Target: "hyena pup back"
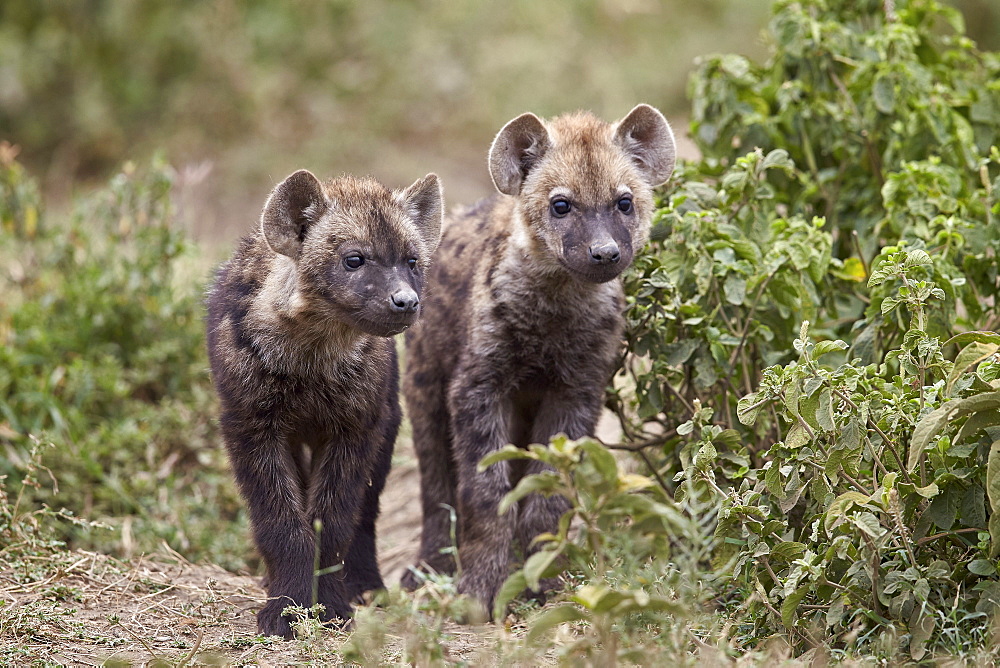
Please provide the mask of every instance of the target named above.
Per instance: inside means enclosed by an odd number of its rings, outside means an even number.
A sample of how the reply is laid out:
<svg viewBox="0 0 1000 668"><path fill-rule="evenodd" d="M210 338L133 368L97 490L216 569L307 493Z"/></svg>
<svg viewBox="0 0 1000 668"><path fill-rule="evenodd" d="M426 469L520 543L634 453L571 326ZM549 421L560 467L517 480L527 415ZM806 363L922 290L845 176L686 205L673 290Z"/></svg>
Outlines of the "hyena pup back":
<svg viewBox="0 0 1000 668"><path fill-rule="evenodd" d="M268 601L257 617L260 634L292 637L289 619L281 614L286 606L324 605L323 621L349 617L351 605L364 591L383 587L375 554L375 519L400 419L397 360L392 336L412 325L418 317L425 270L440 237L443 198L437 176L430 174L401 191L391 191L373 180L344 177L323 183L304 169L289 176L273 190L262 211L260 229L243 239L232 258L222 266L208 295L208 344L212 373L221 404L220 425L237 485L248 510L254 541L267 569ZM314 557L324 573L314 584Z"/></svg>
<svg viewBox="0 0 1000 668"><path fill-rule="evenodd" d="M529 554L534 536L555 531L568 502L532 494L498 518L498 503L522 476L543 470L538 463L500 462L481 472L476 469L482 457L510 442L523 448L532 443L546 443L560 431L573 439L593 434L622 343L624 297L619 276L646 241L653 208L652 188L667 180L676 161L673 133L660 111L641 104L618 122L609 124L587 113L568 114L545 122L529 112L511 121L499 132L489 152L489 169L499 194L449 218L428 280L426 317L407 335L408 364L403 384L420 464L423 526L418 564L403 578L406 587L419 585L418 571L453 572L449 506L457 511L458 556L463 568L457 587L491 610L495 594L509 572L515 544Z"/></svg>

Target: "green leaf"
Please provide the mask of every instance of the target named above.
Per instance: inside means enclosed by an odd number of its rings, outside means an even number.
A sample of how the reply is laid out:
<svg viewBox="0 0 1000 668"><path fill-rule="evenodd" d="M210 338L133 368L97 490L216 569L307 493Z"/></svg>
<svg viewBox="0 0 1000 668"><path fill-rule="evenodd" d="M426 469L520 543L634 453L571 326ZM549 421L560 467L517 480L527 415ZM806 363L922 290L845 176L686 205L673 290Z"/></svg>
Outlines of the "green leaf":
<svg viewBox="0 0 1000 668"><path fill-rule="evenodd" d="M592 439L587 439L581 442L581 446L587 454L592 465L606 482L616 482L618 478L618 470L617 463L612 452L602 444Z"/></svg>
<svg viewBox="0 0 1000 668"><path fill-rule="evenodd" d="M760 412L767 402L763 400L758 401L759 393L755 392L745 396L738 401L737 408L737 417L740 422L747 426L752 426L755 422Z"/></svg>
<svg viewBox="0 0 1000 668"><path fill-rule="evenodd" d="M485 471L488 467L498 462L516 459L537 459L531 452L513 445L509 444L498 450L490 453L481 459L478 465L477 470L481 472Z"/></svg>
<svg viewBox="0 0 1000 668"><path fill-rule="evenodd" d="M693 338L689 338L670 343L664 347L664 358L667 364L674 366L678 366L684 364L698 348L701 340Z"/></svg>
<svg viewBox="0 0 1000 668"><path fill-rule="evenodd" d="M877 538L881 536L885 531L874 514L867 512L862 512L850 516L851 522L870 537Z"/></svg>
<svg viewBox="0 0 1000 668"><path fill-rule="evenodd" d="M992 560L980 559L976 559L969 562L967 566L968 570L974 574L982 576L993 576L997 575L997 564Z"/></svg>
<svg viewBox="0 0 1000 668"><path fill-rule="evenodd" d="M764 475L765 486L772 495L778 498L783 498L785 494L781 480L780 468L782 463L780 459L776 459L771 462Z"/></svg>
<svg viewBox="0 0 1000 668"><path fill-rule="evenodd" d="M918 266L924 266L932 264L932 260L927 252L921 249L914 249L907 251L903 267L905 269L906 269Z"/></svg>
<svg viewBox="0 0 1000 668"><path fill-rule="evenodd" d="M913 471L918 464L924 451L932 442L936 434L952 419L956 419L977 411L982 411L1000 408L1000 390L976 395L963 399L949 401L926 415L916 424L911 438L909 455L907 465L908 471Z"/></svg>
<svg viewBox="0 0 1000 668"><path fill-rule="evenodd" d="M1000 410L988 410L978 412L970 416L954 439L953 443L961 443L967 439L973 437L979 432L991 426L1000 425Z"/></svg>
<svg viewBox="0 0 1000 668"><path fill-rule="evenodd" d="M907 469L912 472L917 466L924 451L932 441L934 436L943 428L954 409L950 401L924 416L915 426L911 439Z"/></svg>
<svg viewBox="0 0 1000 668"><path fill-rule="evenodd" d="M786 541L780 543L771 549L769 557L780 560L787 563L800 558L805 554L806 548L804 543L792 541Z"/></svg>
<svg viewBox="0 0 1000 668"><path fill-rule="evenodd" d="M986 343L975 341L964 348L956 357L954 366L946 381L946 394L951 394L951 390L957 380L969 369L977 365L984 360L990 357L1000 349L1000 344L990 343Z"/></svg>
<svg viewBox="0 0 1000 668"><path fill-rule="evenodd" d="M978 484L973 484L968 488L963 496L960 506L960 517L964 525L970 527L985 527L987 523L987 504L984 488Z"/></svg>
<svg viewBox="0 0 1000 668"><path fill-rule="evenodd" d="M843 617L845 606L844 598L841 596L837 596L828 609L826 616L826 623L828 628L832 628L838 624Z"/></svg>
<svg viewBox="0 0 1000 668"><path fill-rule="evenodd" d="M521 479L513 490L505 495L498 506L498 515L505 515L511 506L530 494L541 492L553 493L561 486L561 481L557 473L550 471L545 471L540 473L526 476Z"/></svg>
<svg viewBox="0 0 1000 668"><path fill-rule="evenodd" d="M507 605L527 588L527 583L523 570L519 569L511 574L505 581L498 592L494 600L494 608L493 615L495 619L502 619L505 615Z"/></svg>
<svg viewBox="0 0 1000 668"><path fill-rule="evenodd" d="M944 342L943 346L954 344L957 345L963 345L970 342L975 342L987 344L991 344L1000 346L1000 333L989 331L972 331L956 335Z"/></svg>
<svg viewBox="0 0 1000 668"><path fill-rule="evenodd" d="M724 291L727 302L734 305L742 305L746 295L747 281L744 277L734 274L729 274L726 278L724 284Z"/></svg>
<svg viewBox="0 0 1000 668"><path fill-rule="evenodd" d="M954 524L957 514L957 505L954 501L951 493L937 495L924 512L924 516L943 530L950 530Z"/></svg>
<svg viewBox="0 0 1000 668"><path fill-rule="evenodd" d="M794 624L795 614L799 604L809 591L811 587L808 583L800 586L791 594L786 597L782 603L780 611L782 622L786 627L790 627Z"/></svg>
<svg viewBox="0 0 1000 668"><path fill-rule="evenodd" d="M540 581L547 577L551 577L559 572L558 566L553 569L553 565L561 553L561 549L542 549L531 555L526 561L523 567L523 570L527 587L536 592L540 589Z"/></svg>
<svg viewBox="0 0 1000 668"><path fill-rule="evenodd" d="M847 510L855 504L860 505L867 504L871 498L859 492L853 491L849 491L842 494L835 499L826 510L824 522L824 527L828 533L837 525L841 523L845 518Z"/></svg>
<svg viewBox="0 0 1000 668"><path fill-rule="evenodd" d="M880 307L880 311L883 316L893 309L902 301L897 298L893 297L887 297L882 300Z"/></svg>
<svg viewBox="0 0 1000 668"><path fill-rule="evenodd" d="M785 436L785 444L788 448L795 449L802 447L810 441L808 433L800 423L796 422Z"/></svg>
<svg viewBox="0 0 1000 668"><path fill-rule="evenodd" d="M816 359L825 354L836 351L845 350L849 347L847 343L841 340L825 340L816 343L812 353L813 358Z"/></svg>
<svg viewBox="0 0 1000 668"><path fill-rule="evenodd" d="M911 635L909 649L911 657L916 661L920 661L926 654L926 645L932 634L936 623L934 617L925 613L918 607L913 613L910 620L909 628Z"/></svg>
<svg viewBox="0 0 1000 668"><path fill-rule="evenodd" d="M572 599L589 610L596 612L603 612L611 609L622 601L625 597L625 595L604 585L585 585L579 589Z"/></svg>
<svg viewBox="0 0 1000 668"><path fill-rule="evenodd" d="M588 620L592 617L589 612L581 609L571 603L566 603L547 610L533 620L529 631L526 637L526 642L533 645L540 637L551 629L561 624L576 621Z"/></svg>
<svg viewBox="0 0 1000 668"><path fill-rule="evenodd" d="M784 395L784 405L791 415L795 416L799 416L799 399L801 392L799 380L795 378L786 389Z"/></svg>
<svg viewBox="0 0 1000 668"><path fill-rule="evenodd" d="M847 451L853 451L859 448L861 441L861 432L860 427L856 418L852 416L843 427L837 440L837 446Z"/></svg>
<svg viewBox="0 0 1000 668"><path fill-rule="evenodd" d="M834 411L831 389L825 388L820 392L818 404L815 415L817 423L824 431L831 432L835 430Z"/></svg>
<svg viewBox="0 0 1000 668"><path fill-rule="evenodd" d="M776 149L769 152L765 157L761 165L765 169L777 168L790 169L794 168L794 162L790 159L788 151L784 149Z"/></svg>
<svg viewBox="0 0 1000 668"><path fill-rule="evenodd" d="M1000 441L995 441L991 446L987 461L986 488L986 493L989 500L992 513L996 515L1000 515Z"/></svg>
<svg viewBox="0 0 1000 668"><path fill-rule="evenodd" d="M872 96L876 109L883 114L892 114L895 108L895 97L894 84L890 75L880 75L875 80L872 92Z"/></svg>
<svg viewBox="0 0 1000 668"><path fill-rule="evenodd" d="M990 544L989 557L992 559L996 559L1000 554L1000 513L994 512L990 517L988 527L991 541Z"/></svg>

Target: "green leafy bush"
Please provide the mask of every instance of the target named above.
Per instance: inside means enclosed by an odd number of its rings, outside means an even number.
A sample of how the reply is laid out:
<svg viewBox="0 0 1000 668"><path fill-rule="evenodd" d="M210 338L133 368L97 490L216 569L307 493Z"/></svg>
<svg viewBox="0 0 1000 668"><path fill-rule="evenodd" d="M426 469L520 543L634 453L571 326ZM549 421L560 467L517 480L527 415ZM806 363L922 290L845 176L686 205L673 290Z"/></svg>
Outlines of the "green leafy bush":
<svg viewBox="0 0 1000 668"><path fill-rule="evenodd" d="M203 273L189 253L187 237L174 221L170 201L173 171L160 160L144 171L130 164L105 187L80 202L67 222L39 221L36 191L11 156L0 167L5 225L0 242L0 300L0 438L7 454L0 471L9 474L27 462L31 434L58 444L44 458L59 483L58 490L29 490L32 496L116 526L122 531L67 535L77 543L125 552L153 550L163 540L192 557L209 556L231 564L245 552L241 533L218 530L219 522L237 523L237 500L221 466L222 455L214 445L211 416L215 403L207 372L198 275Z"/></svg>
<svg viewBox="0 0 1000 668"><path fill-rule="evenodd" d="M835 0L777 1L767 35L772 54L764 65L733 55L706 57L691 80L693 134L703 153L701 161L681 165L656 214L653 240L627 280L629 351L610 397L631 448L641 452L649 474L609 492L615 503L594 510L591 469L615 461L598 445L554 443L550 450L506 451L499 456L545 458L558 472L526 480L510 497L534 490L566 494L584 525L576 539L562 532L510 579L510 591L535 583L551 550L567 557L587 583L540 623L588 619L604 643L629 625L628 618L600 619L585 592L613 590L616 601L655 599L661 592L610 585L633 565L607 566L611 545L592 541L594 523L608 542L636 533L647 550L636 552L665 573L672 572L677 545L706 543L694 524L663 519L695 516L684 508L716 506L710 555L685 571L698 574L729 621L725 651L738 652L778 636L796 653L818 648L839 657L870 655L922 659L928 652L973 655L984 645L1000 595L996 557L1000 548L1000 367L998 248L1000 240L1000 55L981 52L962 33L962 16L932 0L857 3ZM643 509L655 503L663 508L659 522L649 522ZM558 459L566 449L588 452L569 465Z"/></svg>

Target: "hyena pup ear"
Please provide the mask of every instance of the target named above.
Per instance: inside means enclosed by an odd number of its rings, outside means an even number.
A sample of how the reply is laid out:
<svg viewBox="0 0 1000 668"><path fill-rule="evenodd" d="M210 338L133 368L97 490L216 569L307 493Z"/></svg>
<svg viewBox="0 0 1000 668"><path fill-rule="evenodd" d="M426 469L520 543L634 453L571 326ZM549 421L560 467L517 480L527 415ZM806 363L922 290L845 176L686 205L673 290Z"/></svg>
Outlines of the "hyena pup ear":
<svg viewBox="0 0 1000 668"><path fill-rule="evenodd" d="M489 170L495 186L499 192L509 195L518 195L523 182L531 169L536 166L550 146L548 131L540 119L532 113L525 113L507 123L496 136L489 153Z"/></svg>
<svg viewBox="0 0 1000 668"><path fill-rule="evenodd" d="M635 107L617 124L615 132L615 142L630 155L650 185L655 186L662 184L670 177L676 162L676 146L673 133L666 119L660 111L646 104L640 104Z"/></svg>
<svg viewBox="0 0 1000 668"><path fill-rule="evenodd" d="M416 181L404 190L396 193L397 200L405 209L427 243L431 253L435 250L440 240L443 215L443 193L439 178L434 173L430 173Z"/></svg>
<svg viewBox="0 0 1000 668"><path fill-rule="evenodd" d="M327 207L327 203L321 183L312 173L306 170L298 170L275 187L265 203L261 216L261 225L265 239L272 250L293 259L297 259L308 228L317 220Z"/></svg>

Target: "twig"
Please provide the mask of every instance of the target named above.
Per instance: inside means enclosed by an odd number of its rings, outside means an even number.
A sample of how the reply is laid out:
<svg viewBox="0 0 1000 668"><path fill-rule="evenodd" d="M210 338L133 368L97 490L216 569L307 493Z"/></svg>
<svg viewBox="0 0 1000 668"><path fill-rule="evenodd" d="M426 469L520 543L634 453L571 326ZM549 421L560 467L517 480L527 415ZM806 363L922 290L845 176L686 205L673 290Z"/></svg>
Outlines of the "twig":
<svg viewBox="0 0 1000 668"><path fill-rule="evenodd" d="M198 636L190 652L185 656L181 660L178 664L178 668L182 668L193 658L203 641L204 633L203 629L198 629Z"/></svg>
<svg viewBox="0 0 1000 668"><path fill-rule="evenodd" d="M899 455L893 446L893 442L877 424L876 422L869 417L867 421L868 425L874 429L880 436L888 449L896 461L900 472L906 482L913 484L913 481L902 461ZM840 390L831 385L831 389L854 410L858 410L858 406L846 395Z"/></svg>
<svg viewBox="0 0 1000 668"><path fill-rule="evenodd" d="M749 330L754 321L753 316L765 289L773 277L776 273L776 271L768 275L758 289L747 315L740 342L734 350L730 357L729 362L730 367L734 366L735 361L742 349L748 336Z"/></svg>
<svg viewBox="0 0 1000 668"><path fill-rule="evenodd" d="M608 444L596 439L600 442L607 448L613 450L623 450L627 451L638 452L648 447L659 445L663 445L668 440L677 435L676 428L672 428L663 434L659 436L635 443L624 443Z"/></svg>
<svg viewBox="0 0 1000 668"><path fill-rule="evenodd" d="M929 536L921 538L916 541L918 545L922 545L926 543L939 538L951 536L957 534L977 532L983 532L987 529L977 528L965 528L960 530L942 532Z"/></svg>
<svg viewBox="0 0 1000 668"><path fill-rule="evenodd" d="M668 498L673 498L670 489L662 478L659 472L649 459L645 452L639 449L638 453L654 476Z"/></svg>
<svg viewBox="0 0 1000 668"><path fill-rule="evenodd" d="M160 658L153 650L143 637L136 634L119 620L114 622L114 624L119 626L123 629L144 647L154 659L160 660Z"/></svg>
<svg viewBox="0 0 1000 668"><path fill-rule="evenodd" d="M621 443L608 445L597 439L601 443L610 450L623 450L637 453L642 459L646 465L653 474L659 484L669 498L673 498L671 491L657 469L653 464L644 451L645 448L657 445L661 445L671 438L676 435L676 428L670 430L661 436L634 444Z"/></svg>
<svg viewBox="0 0 1000 668"><path fill-rule="evenodd" d="M663 386L667 388L675 397L682 402L689 412L694 413L693 406L675 389L672 386L669 382L664 382Z"/></svg>
<svg viewBox="0 0 1000 668"><path fill-rule="evenodd" d="M861 247L858 233L856 230L852 230L851 236L853 244L858 255L859 259L862 264L865 275L866 278L870 276L870 268L865 258Z"/></svg>

